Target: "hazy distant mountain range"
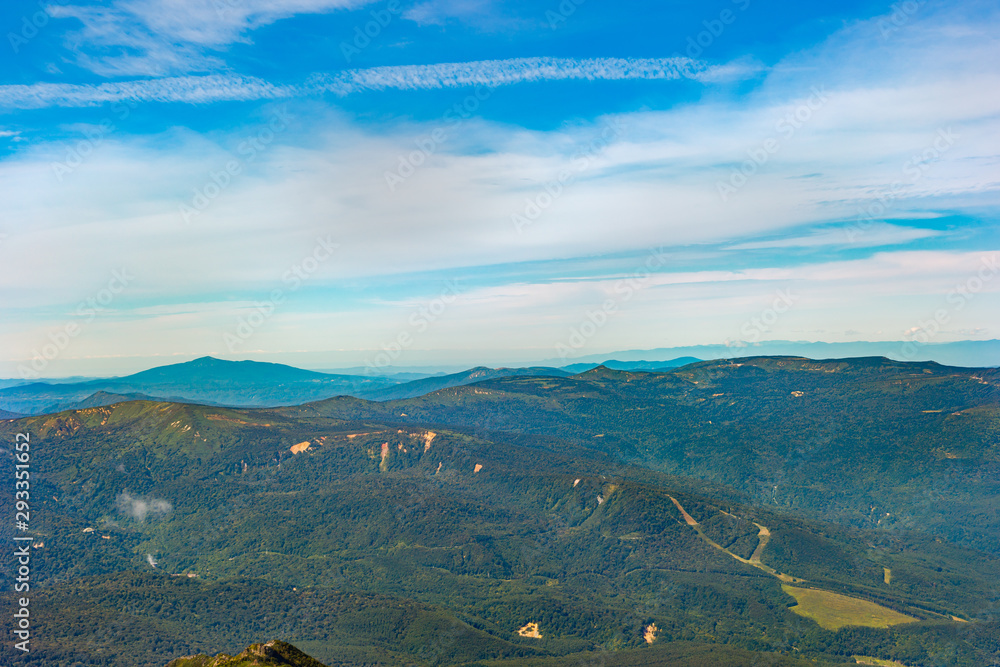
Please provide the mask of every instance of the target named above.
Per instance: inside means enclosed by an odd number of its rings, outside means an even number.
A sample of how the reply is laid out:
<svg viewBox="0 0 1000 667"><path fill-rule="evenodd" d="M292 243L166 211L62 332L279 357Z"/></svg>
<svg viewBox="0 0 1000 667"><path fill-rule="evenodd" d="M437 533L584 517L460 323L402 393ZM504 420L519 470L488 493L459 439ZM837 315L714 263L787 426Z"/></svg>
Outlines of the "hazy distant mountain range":
<svg viewBox="0 0 1000 667"><path fill-rule="evenodd" d="M586 355L572 360L578 363L601 363L604 359L613 358L624 362L645 359L672 359L688 356L706 360L758 356L799 356L814 359L836 359L879 356L898 361L933 361L945 365L979 368L1000 366L1000 339L980 341L964 341L922 344L918 342L896 341L871 342L867 341L835 343L798 341L766 341L758 343L723 344L620 351L609 354ZM566 359L548 359L537 364L545 366L564 366Z"/></svg>
<svg viewBox="0 0 1000 667"><path fill-rule="evenodd" d="M645 360L625 361L613 359L596 362L580 362L561 367L564 370L575 374L594 369L598 366L602 366L615 370L638 371L648 371L652 372L672 370L688 364L702 361L698 358L687 356L672 359L668 361L649 361Z"/></svg>
<svg viewBox="0 0 1000 667"><path fill-rule="evenodd" d="M93 379L77 382L26 382L0 389L0 419L108 405L127 400L165 400L234 407L270 407L299 404L343 395L382 401L415 397L440 389L509 376L564 376L594 368L597 363L576 363L564 369L548 367L506 368L494 369L479 367L457 373L430 376L411 373L392 375L353 375L322 373L280 364L251 361L229 361L204 357L188 362L163 366L119 378ZM607 366L624 370L668 370L697 359L687 358L664 362L635 361L631 362L607 361Z"/></svg>
<svg viewBox="0 0 1000 667"><path fill-rule="evenodd" d="M47 379L42 381L0 380L0 419L111 404L116 402L146 398L232 407L271 407L300 404L342 395L379 401L410 398L437 390L496 378L527 375L560 377L590 370L598 365L617 370L665 371L702 360L782 355L821 359L834 359L879 356L899 361L934 361L941 364L976 368L1000 366L1000 339L922 345L902 342L821 343L811 342L773 341L739 346L713 345L622 351L576 358L568 365L565 359L550 359L523 367L503 368L478 367L453 373L415 372L401 368L365 373L359 367L338 372L318 372L275 363L248 361L229 361L206 357L183 363L161 366L123 377L102 379L82 378Z"/></svg>
<svg viewBox="0 0 1000 667"><path fill-rule="evenodd" d="M976 368L1000 366L1000 340L918 344L901 341L836 343L789 341L769 341L736 345L704 345L609 352L568 359L552 358L503 368L478 367L459 371L444 366L367 368L357 367L320 371L306 370L282 364L250 361L234 362L205 357L188 362L163 366L122 377L104 378L81 377L49 378L40 380L0 379L0 419L19 414L37 414L145 397L240 407L269 407L295 404L342 395L381 400L413 397L429 391L499 377L528 374L557 376L582 372L601 365L618 370L663 371L701 360L765 356L797 356L815 359L836 359L879 356L898 361L934 361L940 364Z"/></svg>

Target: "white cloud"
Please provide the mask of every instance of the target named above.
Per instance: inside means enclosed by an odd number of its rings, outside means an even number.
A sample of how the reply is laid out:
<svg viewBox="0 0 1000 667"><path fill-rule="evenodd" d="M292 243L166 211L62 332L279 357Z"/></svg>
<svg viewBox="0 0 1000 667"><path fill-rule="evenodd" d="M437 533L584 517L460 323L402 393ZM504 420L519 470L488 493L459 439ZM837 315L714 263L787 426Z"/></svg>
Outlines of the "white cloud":
<svg viewBox="0 0 1000 667"><path fill-rule="evenodd" d="M297 92L291 87L273 85L256 78L233 75L210 75L201 77L191 76L97 84L62 84L40 83L25 85L0 85L0 106L19 109L30 109L54 107L80 107L97 106L117 102L175 102L191 104L203 104L223 101L268 99L290 97Z"/></svg>
<svg viewBox="0 0 1000 667"><path fill-rule="evenodd" d="M390 66L348 71L335 75L321 75L314 77L311 83L317 87L342 95L368 90L392 89L407 90L479 86L495 87L526 82L572 80L673 80L681 79L712 80L744 77L756 71L755 67L745 64L714 65L684 57L638 59L632 58L599 58L583 59L561 58L526 58L431 65Z"/></svg>
<svg viewBox="0 0 1000 667"><path fill-rule="evenodd" d="M1000 154L1000 122L977 90L986 82L970 82L966 87L949 89L955 104L887 133L864 122L850 123L855 97L842 107L835 90L813 124L803 128L727 203L715 191L745 153L739 146L754 148L797 103L705 103L668 111L635 113L547 132L529 131L473 119L452 126L445 122L401 125L376 134L331 113L316 118L311 108L307 126L297 126L298 106L289 102L292 126L250 162L191 224L185 224L178 211L232 159L244 159L234 147L260 129L252 125L213 140L180 130L141 139L111 134L85 162L59 182L51 165L66 160L67 145L41 145L0 163L0 193L9 220L17 221L3 247L11 250L0 284L8 303L28 305L54 290L72 304L98 287L111 269L125 264L141 277L133 288L152 299L218 301L218 290L268 289L325 234L346 250L318 270L313 285L369 276L612 253L662 245L721 244L739 239L739 247L797 247L837 242L847 231L829 227L832 220L852 224L859 208L901 177L904 162L935 139L935 128L953 124L961 139L906 188L880 219L908 213L931 216L997 201L996 177L979 166ZM533 224L518 233L511 220L567 167L577 176ZM442 128L446 137L410 178L391 193L384 178L436 128ZM851 240L858 247L900 243L928 236L930 232L886 225L870 227ZM625 129L579 171L574 161L613 119ZM824 234L773 241L766 240L809 225L828 227ZM896 98L874 91L885 104L898 105L915 98L909 87L895 86ZM36 277L27 288L20 277L28 273Z"/></svg>
<svg viewBox="0 0 1000 667"><path fill-rule="evenodd" d="M302 13L320 13L362 6L370 0L119 0L106 6L67 5L50 7L51 16L60 19L74 19L83 26L69 33L67 42L77 56L77 64L105 76L160 76L219 67L223 63L213 52L234 42L247 40L247 33L262 26Z"/></svg>
<svg viewBox="0 0 1000 667"><path fill-rule="evenodd" d="M494 32L526 26L527 21L504 14L504 3L493 0L430 0L414 5L405 11L403 17L416 23L421 26L430 25L444 26L450 21L456 21L473 26L480 30Z"/></svg>
<svg viewBox="0 0 1000 667"><path fill-rule="evenodd" d="M150 497L138 497L131 495L128 491L124 491L116 497L116 506L118 511L140 522L145 521L147 517L160 517L170 513L173 509L172 504L167 500Z"/></svg>
<svg viewBox="0 0 1000 667"><path fill-rule="evenodd" d="M120 101L145 102L173 102L191 104L284 98L327 92L342 96L373 90L427 90L477 86L494 87L529 82L573 80L668 80L689 79L707 82L743 77L753 73L755 67L745 64L710 65L704 62L680 57L676 58L641 59L599 58L592 59L530 58L427 65L391 66L349 70L335 74L316 74L300 86L275 85L254 77L231 75L188 76L98 84L58 84L0 85L0 106L18 109L95 106Z"/></svg>

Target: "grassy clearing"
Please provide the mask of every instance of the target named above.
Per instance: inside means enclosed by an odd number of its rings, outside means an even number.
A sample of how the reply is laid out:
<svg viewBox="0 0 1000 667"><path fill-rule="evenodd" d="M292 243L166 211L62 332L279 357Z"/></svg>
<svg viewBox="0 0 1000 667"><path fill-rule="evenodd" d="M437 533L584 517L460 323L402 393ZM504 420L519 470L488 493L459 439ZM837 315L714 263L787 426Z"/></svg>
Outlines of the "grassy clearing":
<svg viewBox="0 0 1000 667"><path fill-rule="evenodd" d="M905 664L897 661L882 659L866 656L854 655L853 658L858 664L869 665L874 665L880 667L908 667Z"/></svg>
<svg viewBox="0 0 1000 667"><path fill-rule="evenodd" d="M782 589L797 600L797 605L790 608L793 612L816 621L822 628L834 630L850 625L883 628L893 625L915 622L919 620L874 603L831 592L783 585Z"/></svg>

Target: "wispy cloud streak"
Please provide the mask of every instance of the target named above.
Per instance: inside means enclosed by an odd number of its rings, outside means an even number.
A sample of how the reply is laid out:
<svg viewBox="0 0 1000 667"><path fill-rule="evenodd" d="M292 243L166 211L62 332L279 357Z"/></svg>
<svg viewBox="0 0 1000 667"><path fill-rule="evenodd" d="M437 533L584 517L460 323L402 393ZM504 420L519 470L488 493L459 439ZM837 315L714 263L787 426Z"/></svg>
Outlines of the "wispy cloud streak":
<svg viewBox="0 0 1000 667"><path fill-rule="evenodd" d="M635 59L613 58L577 59L561 58L528 58L412 66L391 66L349 71L332 75L316 75L309 80L312 85L341 95L345 95L365 90L399 89L404 90L475 86L494 87L529 82L569 80L671 80L688 79L705 82L746 75L753 68L736 65L714 66L705 62L682 57Z"/></svg>
<svg viewBox="0 0 1000 667"><path fill-rule="evenodd" d="M96 84L64 84L42 83L27 85L10 85L0 86L0 106L12 109L33 109L55 107L87 107L122 101L151 102L173 102L193 104L201 104L224 101L241 101L290 97L297 93L297 88L276 86L256 78L230 75L210 75L201 77L193 76Z"/></svg>
<svg viewBox="0 0 1000 667"><path fill-rule="evenodd" d="M571 80L692 80L705 83L746 76L756 71L753 67L735 64L715 65L686 58L633 59L607 58L585 59L535 58L514 59L426 65L390 66L313 75L301 86L274 85L258 78L234 75L185 76L98 84L62 84L44 83L0 86L0 107L12 109L32 109L54 107L85 107L125 100L140 102L168 102L194 104L284 98L329 92L341 97L367 91L394 90L421 90L479 86L495 87L528 82Z"/></svg>

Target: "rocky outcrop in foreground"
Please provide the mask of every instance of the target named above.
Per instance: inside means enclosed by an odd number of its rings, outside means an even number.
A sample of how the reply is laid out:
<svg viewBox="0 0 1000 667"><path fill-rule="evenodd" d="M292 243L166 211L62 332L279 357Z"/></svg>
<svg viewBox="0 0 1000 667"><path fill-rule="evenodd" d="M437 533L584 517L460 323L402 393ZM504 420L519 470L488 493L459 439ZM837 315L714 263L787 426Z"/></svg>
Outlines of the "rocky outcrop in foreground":
<svg viewBox="0 0 1000 667"><path fill-rule="evenodd" d="M205 655L186 656L171 661L166 667L325 667L323 664L307 655L292 645L278 640L273 640L263 644L253 644L236 656L221 654L213 657Z"/></svg>

